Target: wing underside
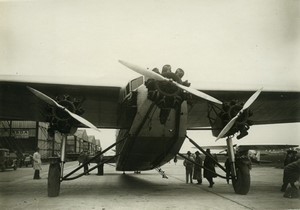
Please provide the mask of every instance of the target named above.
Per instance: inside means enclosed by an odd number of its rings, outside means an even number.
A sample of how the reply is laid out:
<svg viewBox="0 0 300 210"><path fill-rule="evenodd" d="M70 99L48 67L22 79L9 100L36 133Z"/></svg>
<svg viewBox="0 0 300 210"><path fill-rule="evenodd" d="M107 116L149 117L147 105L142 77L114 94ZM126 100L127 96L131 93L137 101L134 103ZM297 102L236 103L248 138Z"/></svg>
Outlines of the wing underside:
<svg viewBox="0 0 300 210"><path fill-rule="evenodd" d="M256 100L250 107L254 115L249 118L255 125L269 124L282 123L289 123L300 122L300 93L296 92L264 91L260 95ZM188 129L200 129L204 127L210 127L208 116L209 108L207 101L197 99L193 101L192 105L190 107L188 117ZM245 102L254 92L248 91L203 91L224 102L229 102L233 100L237 100Z"/></svg>
<svg viewBox="0 0 300 210"><path fill-rule="evenodd" d="M77 100L81 101L81 106L84 111L82 117L89 120L98 127L109 128L119 128L118 119L118 105L119 101L120 87L98 86L83 86L75 85L53 84L32 83L18 82L0 82L0 119L5 120L5 119L14 120L29 120L45 122L47 121L47 110L49 110L49 105L35 96L28 90L27 85L42 92L53 99L60 97L71 96L73 100Z"/></svg>
<svg viewBox="0 0 300 210"><path fill-rule="evenodd" d="M98 127L107 128L124 128L124 125L120 124L119 119L120 113L120 97L121 87L99 86L75 85L30 82L0 81L0 119L21 120L47 121L47 115L45 111L48 105L32 94L27 87L28 86L40 91L54 99L63 95L69 95L75 98L82 100L82 107L84 111L82 117L88 120ZM254 103L250 107L253 113L250 119L255 125L265 124L286 123L300 122L300 92L263 91ZM194 129L209 128L210 126L208 115L209 115L209 102L195 97L193 97L188 113L188 129ZM254 91L220 91L210 90L202 91L224 102L229 102L233 100L237 100L245 102L252 95ZM222 105L214 104L219 107Z"/></svg>

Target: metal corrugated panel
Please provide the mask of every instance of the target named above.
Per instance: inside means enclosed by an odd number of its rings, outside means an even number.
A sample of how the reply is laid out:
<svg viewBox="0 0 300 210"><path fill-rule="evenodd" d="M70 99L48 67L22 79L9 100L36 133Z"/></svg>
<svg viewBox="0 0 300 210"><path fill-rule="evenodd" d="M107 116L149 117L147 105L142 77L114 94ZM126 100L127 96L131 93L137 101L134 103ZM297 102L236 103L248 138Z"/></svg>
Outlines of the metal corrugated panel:
<svg viewBox="0 0 300 210"><path fill-rule="evenodd" d="M12 121L12 128L36 128L36 122L34 121Z"/></svg>

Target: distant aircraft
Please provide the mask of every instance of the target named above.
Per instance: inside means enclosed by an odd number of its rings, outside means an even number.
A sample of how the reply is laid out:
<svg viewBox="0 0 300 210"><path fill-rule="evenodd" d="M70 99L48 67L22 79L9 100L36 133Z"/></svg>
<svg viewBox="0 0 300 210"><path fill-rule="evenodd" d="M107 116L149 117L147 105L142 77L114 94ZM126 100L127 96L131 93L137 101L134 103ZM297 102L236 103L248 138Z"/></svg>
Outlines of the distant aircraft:
<svg viewBox="0 0 300 210"><path fill-rule="evenodd" d="M263 164L271 164L279 167L283 167L283 163L288 150L290 150L294 148L299 147L299 145L277 144L256 144L248 145L242 144L244 145L234 145L235 149L238 150L247 151L248 153L249 158L251 159L252 163ZM217 150L220 151L215 153L217 156L219 161L225 161L227 148L227 145L214 145L212 146L201 146L202 149L208 148L212 150Z"/></svg>
<svg viewBox="0 0 300 210"><path fill-rule="evenodd" d="M66 135L75 132L78 127L87 127L95 129L102 128L111 128L118 129L117 141L97 155L99 156L116 145L116 171L140 171L158 168L171 160L179 151L186 137L187 130L195 130L210 129L213 135L218 139L226 137L227 147L229 151L229 158L232 165L232 172L233 186L236 193L241 194L247 194L250 187L250 177L248 165L242 159L235 156L232 141L232 137L242 138L248 134L251 125L299 122L300 92L274 91L264 91L260 89L253 94L253 90L246 91L232 90L197 90L182 82L181 78L174 73L170 72L160 74L124 61L118 61L123 65L145 77L145 82L142 76L134 79L128 83L126 87L97 86L69 84L58 84L52 80L45 82L33 81L33 78L29 81L20 77L8 78L4 76L0 76L0 120L32 120L50 123L49 134L58 131ZM77 178L69 176L84 166L79 167L67 175L63 175L63 166L65 155L65 139L62 143L61 158L51 160L48 183L48 196L59 196L60 182Z"/></svg>

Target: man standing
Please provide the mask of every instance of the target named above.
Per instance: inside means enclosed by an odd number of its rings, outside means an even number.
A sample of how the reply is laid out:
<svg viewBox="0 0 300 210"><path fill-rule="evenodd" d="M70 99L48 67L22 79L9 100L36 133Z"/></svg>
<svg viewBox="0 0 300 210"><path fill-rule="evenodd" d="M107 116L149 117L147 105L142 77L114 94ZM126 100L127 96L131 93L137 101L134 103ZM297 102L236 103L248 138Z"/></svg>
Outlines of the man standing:
<svg viewBox="0 0 300 210"><path fill-rule="evenodd" d="M40 176L40 170L42 170L41 165L41 155L39 153L39 148L37 147L34 154L33 155L33 169L35 170L33 179L41 179Z"/></svg>
<svg viewBox="0 0 300 210"><path fill-rule="evenodd" d="M186 172L186 183L188 183L190 179L190 183L193 183L192 179L193 169L193 165L195 165L191 162L187 160L184 160L183 165L185 166ZM189 150L187 153L187 158L191 159L192 161L191 153Z"/></svg>
<svg viewBox="0 0 300 210"><path fill-rule="evenodd" d="M210 150L211 149L208 149L205 151L209 154L205 157L204 164L204 177L208 180L209 184L209 187L212 188L214 183L213 181L213 177L216 177L215 170L215 163L211 155Z"/></svg>
<svg viewBox="0 0 300 210"><path fill-rule="evenodd" d="M84 171L85 175L89 175L89 171L88 173L89 167L88 168L89 162L88 164L89 158L88 151L84 151L83 163L84 165Z"/></svg>
<svg viewBox="0 0 300 210"><path fill-rule="evenodd" d="M201 168L203 164L202 158L200 156L200 152L198 151L196 151L195 156L196 154L195 162L198 164L194 164L194 168L193 179L196 179L197 180L197 184L202 184L202 168Z"/></svg>
<svg viewBox="0 0 300 210"><path fill-rule="evenodd" d="M98 171L97 175L102 176L104 173L104 164L102 163L103 157L103 155L101 155L97 158L97 162L98 166L97 167ZM97 154L101 153L101 148L97 153Z"/></svg>

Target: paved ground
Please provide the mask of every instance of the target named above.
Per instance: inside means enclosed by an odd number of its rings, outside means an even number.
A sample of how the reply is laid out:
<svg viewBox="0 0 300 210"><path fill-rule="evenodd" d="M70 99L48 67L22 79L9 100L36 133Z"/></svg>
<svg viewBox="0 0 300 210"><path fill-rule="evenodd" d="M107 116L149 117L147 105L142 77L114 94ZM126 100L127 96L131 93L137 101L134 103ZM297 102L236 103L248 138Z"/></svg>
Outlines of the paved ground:
<svg viewBox="0 0 300 210"><path fill-rule="evenodd" d="M300 199L290 199L284 198L279 190L282 178L282 169L267 167L254 167L251 172L252 178L252 184L250 192L245 196L235 194L231 185L228 185L224 180L219 178L215 179L215 184L214 188L208 188L208 184L205 180L203 185L185 184L184 175L183 163L179 161L175 166L173 162L163 167L170 179L162 179L160 175L155 171L143 172L139 174L128 173L125 175L119 172L115 172L114 167L105 165L105 176L95 176L96 172L73 181L67 181L62 183L59 197L51 198L47 197L47 175L48 165L43 165L42 180L32 180L33 172L32 168L19 168L17 171L9 170L0 173L0 210L13 209L31 210L40 209L73 209L101 209L105 210L116 209L176 209L180 210L185 209L281 209L300 209ZM67 172L74 168L78 162L71 162L66 164L65 168Z"/></svg>

